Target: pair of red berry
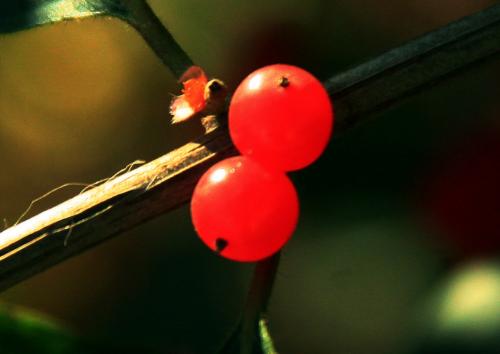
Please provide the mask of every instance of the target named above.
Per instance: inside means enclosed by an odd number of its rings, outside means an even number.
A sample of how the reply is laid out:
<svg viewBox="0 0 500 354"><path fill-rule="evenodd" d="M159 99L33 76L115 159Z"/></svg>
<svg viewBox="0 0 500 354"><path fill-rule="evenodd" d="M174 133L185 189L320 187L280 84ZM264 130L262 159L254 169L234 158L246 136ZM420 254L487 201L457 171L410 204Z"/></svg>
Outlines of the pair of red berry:
<svg viewBox="0 0 500 354"><path fill-rule="evenodd" d="M239 261L255 261L268 257L281 249L291 236L296 226L299 212L298 194L285 172L303 168L316 160L325 148L331 135L333 123L333 111L329 96L320 82L309 73L297 67L286 65L270 65L255 71L243 80L234 93L229 108L229 130L232 141L242 155L224 160L211 167L200 179L194 191L191 203L192 221L199 236L208 247L227 258Z"/></svg>

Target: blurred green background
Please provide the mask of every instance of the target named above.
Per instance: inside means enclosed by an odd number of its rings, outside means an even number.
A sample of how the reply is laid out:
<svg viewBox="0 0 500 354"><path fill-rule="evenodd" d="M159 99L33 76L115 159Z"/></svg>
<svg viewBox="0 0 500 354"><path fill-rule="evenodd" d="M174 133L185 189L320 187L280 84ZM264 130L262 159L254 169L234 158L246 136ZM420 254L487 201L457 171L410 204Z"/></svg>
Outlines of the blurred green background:
<svg viewBox="0 0 500 354"><path fill-rule="evenodd" d="M498 58L474 68L333 139L325 155L310 168L293 174L301 200L301 218L295 237L285 249L271 304L271 327L280 354L381 353L500 353L500 63ZM131 27L117 20L104 18L62 23L0 37L0 217L12 225L31 200L66 182L92 182L111 175L132 161L152 159L196 137L193 125L169 126L168 106L172 95L179 92L178 83ZM187 206L159 218L30 279L1 294L0 301L42 311L92 338L165 353L213 353L234 325L245 296L252 265L235 263L216 257L199 242L191 226ZM247 73L263 65L279 62L300 65L324 79L432 29L491 5L494 1L442 0L408 1L248 0L230 1L158 0L149 3L189 54L212 75L224 79L232 89ZM32 213L39 212L79 192L70 187L37 204Z"/></svg>

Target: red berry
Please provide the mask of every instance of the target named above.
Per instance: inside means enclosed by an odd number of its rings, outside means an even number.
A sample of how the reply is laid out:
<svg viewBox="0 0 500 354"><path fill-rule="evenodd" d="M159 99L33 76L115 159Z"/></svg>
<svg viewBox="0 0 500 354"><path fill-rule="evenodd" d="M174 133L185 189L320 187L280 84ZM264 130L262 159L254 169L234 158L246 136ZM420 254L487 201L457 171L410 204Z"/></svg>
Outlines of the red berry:
<svg viewBox="0 0 500 354"><path fill-rule="evenodd" d="M259 162L275 169L287 171L300 169L310 164L319 157L325 148L331 135L333 123L333 110L328 94L321 83L312 75L304 70L294 66L278 64L264 67L252 73L242 81L233 95L229 109L229 130L233 142L241 154L250 156Z"/></svg>
<svg viewBox="0 0 500 354"><path fill-rule="evenodd" d="M229 259L240 261L257 261L273 254L283 247L295 229L298 217L298 199L294 186L285 174L264 168L259 164L246 156L238 156L221 161L210 168L200 179L194 191L191 203L191 211L193 224L199 236L208 247Z"/></svg>

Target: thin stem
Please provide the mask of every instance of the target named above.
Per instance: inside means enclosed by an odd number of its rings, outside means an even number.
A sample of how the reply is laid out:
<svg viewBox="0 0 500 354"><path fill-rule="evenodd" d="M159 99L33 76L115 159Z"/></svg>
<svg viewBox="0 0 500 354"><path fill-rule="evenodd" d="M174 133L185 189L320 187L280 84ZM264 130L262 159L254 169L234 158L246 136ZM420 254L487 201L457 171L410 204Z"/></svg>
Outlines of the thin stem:
<svg viewBox="0 0 500 354"><path fill-rule="evenodd" d="M193 64L192 60L176 41L172 35L162 23L145 0L123 0L128 12L126 20L129 24L135 28L156 54L178 79Z"/></svg>
<svg viewBox="0 0 500 354"><path fill-rule="evenodd" d="M0 11L0 33L9 33L47 24L98 16L110 16L118 18L128 23L137 30L154 52L173 73L178 79L194 63L180 46L158 18L145 0L62 0L58 1L50 0L38 0L36 1L24 1L22 5L16 5L17 1L12 1L12 5L8 5Z"/></svg>
<svg viewBox="0 0 500 354"><path fill-rule="evenodd" d="M274 255L261 261L256 264L243 314L241 336L241 354L252 354L255 342L255 338L258 338L259 325L259 321L262 315L266 312L279 263L280 254L279 252Z"/></svg>
<svg viewBox="0 0 500 354"><path fill-rule="evenodd" d="M336 120L335 127L337 132L354 126L363 121L373 113L385 110L401 102L405 99L432 86L485 60L500 55L500 4L496 4L484 10L451 23L399 46L333 77L324 83L335 105Z"/></svg>

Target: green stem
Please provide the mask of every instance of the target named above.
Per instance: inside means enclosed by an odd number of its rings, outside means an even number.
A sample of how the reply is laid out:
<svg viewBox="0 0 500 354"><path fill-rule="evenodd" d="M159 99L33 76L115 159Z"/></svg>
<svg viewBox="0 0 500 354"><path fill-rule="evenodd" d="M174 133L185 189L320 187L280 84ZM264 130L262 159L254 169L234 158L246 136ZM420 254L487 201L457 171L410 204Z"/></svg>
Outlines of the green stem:
<svg viewBox="0 0 500 354"><path fill-rule="evenodd" d="M156 54L178 79L187 69L194 64L190 58L155 14L145 0L122 0L127 9L127 16L126 21L135 28Z"/></svg>
<svg viewBox="0 0 500 354"><path fill-rule="evenodd" d="M280 254L279 252L274 255L257 263L255 268L242 318L241 326L241 354L252 354L254 349L255 338L258 338L259 325L259 321L262 315L266 312L280 259Z"/></svg>

